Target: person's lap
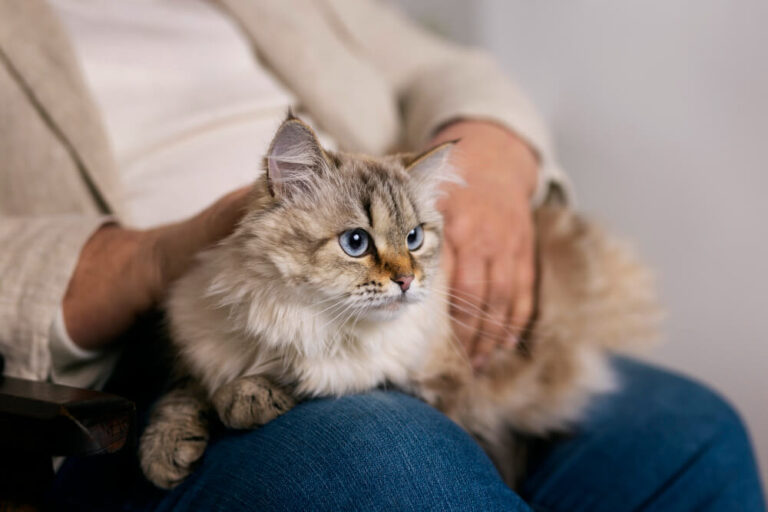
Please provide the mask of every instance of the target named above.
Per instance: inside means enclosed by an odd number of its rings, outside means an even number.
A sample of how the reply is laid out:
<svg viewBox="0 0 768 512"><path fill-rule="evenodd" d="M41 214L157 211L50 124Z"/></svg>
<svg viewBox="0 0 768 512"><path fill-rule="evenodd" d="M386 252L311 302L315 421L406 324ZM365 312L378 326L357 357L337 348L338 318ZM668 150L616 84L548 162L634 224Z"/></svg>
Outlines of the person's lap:
<svg viewBox="0 0 768 512"><path fill-rule="evenodd" d="M187 510L529 510L527 503L535 510L731 510L763 510L762 497L753 458L743 426L733 411L721 399L696 383L640 363L619 358L615 365L624 385L619 392L596 399L583 425L570 437L536 443L528 475L517 494L506 487L476 443L448 419L420 401L399 393L381 391L341 398L309 401L260 429L248 432L228 433L213 441L195 474L172 492L161 493L140 481L130 463L101 458L69 461L58 478L56 496L66 496L70 503L98 503L106 509L119 505L127 509Z"/></svg>
<svg viewBox="0 0 768 512"><path fill-rule="evenodd" d="M258 510L425 510L526 510L520 499L501 482L491 462L464 432L444 416L414 398L395 392L374 391L366 394L307 402L256 431L229 435L212 444L198 471L163 501L160 510L184 510L190 505L206 510L231 510L248 507Z"/></svg>

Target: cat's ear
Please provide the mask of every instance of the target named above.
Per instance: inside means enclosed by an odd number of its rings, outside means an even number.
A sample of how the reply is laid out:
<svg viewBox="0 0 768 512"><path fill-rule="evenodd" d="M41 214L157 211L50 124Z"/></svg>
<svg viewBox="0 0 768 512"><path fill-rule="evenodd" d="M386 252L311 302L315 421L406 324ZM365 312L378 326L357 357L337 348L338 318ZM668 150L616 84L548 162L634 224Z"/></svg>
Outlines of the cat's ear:
<svg viewBox="0 0 768 512"><path fill-rule="evenodd" d="M429 187L436 192L441 183L448 182L461 184L465 183L457 173L451 163L451 155L458 140L443 143L428 150L423 153L416 156L406 157L403 163L410 176L421 186Z"/></svg>
<svg viewBox="0 0 768 512"><path fill-rule="evenodd" d="M280 199L289 198L301 193L311 192L315 177L326 169L328 164L328 159L313 130L289 111L287 118L279 128L270 146L265 159L265 168L269 190L273 197Z"/></svg>

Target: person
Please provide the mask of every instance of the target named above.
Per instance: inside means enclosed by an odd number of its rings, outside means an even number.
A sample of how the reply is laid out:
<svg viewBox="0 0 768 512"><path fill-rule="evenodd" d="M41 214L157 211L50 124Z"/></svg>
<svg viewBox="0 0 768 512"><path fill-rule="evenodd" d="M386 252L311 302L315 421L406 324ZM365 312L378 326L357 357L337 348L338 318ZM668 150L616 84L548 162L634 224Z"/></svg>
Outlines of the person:
<svg viewBox="0 0 768 512"><path fill-rule="evenodd" d="M248 183L253 180L265 145L289 105L312 121L326 140L345 150L376 154L399 149L415 150L459 138L454 162L468 186L451 189L442 206L446 219L445 263L455 294L481 307L493 321L482 323L459 307L453 310L457 332L479 373L499 345L517 342L505 334L526 324L533 308L534 240L531 211L553 188L570 189L554 157L548 134L532 105L484 52L462 48L429 35L385 4L366 0L297 0L293 1L203 0L136 2L53 0L0 0L0 248L0 349L9 375L81 386L104 386L125 348L115 343L141 316L161 302L165 288L188 267L195 253L227 235L242 214ZM304 403L267 426L251 432L223 433L212 442L196 473L170 493L154 490L109 457L67 461L59 472L53 498L60 507L176 510L295 509L530 510L726 509L759 510L765 506L746 430L732 408L709 390L686 379L631 360L615 360L624 385L619 393L599 398L574 436L531 444L530 468L517 494L505 486L477 444L448 419L411 397L388 391Z"/></svg>

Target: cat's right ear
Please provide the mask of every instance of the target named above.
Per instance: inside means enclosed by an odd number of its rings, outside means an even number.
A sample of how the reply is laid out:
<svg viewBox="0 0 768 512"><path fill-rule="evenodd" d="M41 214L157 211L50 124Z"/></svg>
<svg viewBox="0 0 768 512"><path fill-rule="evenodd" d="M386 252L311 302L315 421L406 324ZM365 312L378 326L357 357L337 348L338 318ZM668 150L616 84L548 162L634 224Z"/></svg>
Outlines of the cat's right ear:
<svg viewBox="0 0 768 512"><path fill-rule="evenodd" d="M328 161L327 157L312 129L290 113L279 128L270 146L265 159L265 168L269 192L277 199L285 199L294 197L298 194L311 192L314 184L314 179L317 174L324 171Z"/></svg>

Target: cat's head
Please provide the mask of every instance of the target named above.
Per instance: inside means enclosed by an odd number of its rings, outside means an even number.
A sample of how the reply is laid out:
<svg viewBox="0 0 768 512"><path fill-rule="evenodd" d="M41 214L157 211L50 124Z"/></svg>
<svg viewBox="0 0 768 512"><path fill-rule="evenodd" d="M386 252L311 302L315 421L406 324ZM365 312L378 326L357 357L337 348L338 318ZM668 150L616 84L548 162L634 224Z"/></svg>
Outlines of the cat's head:
<svg viewBox="0 0 768 512"><path fill-rule="evenodd" d="M442 237L442 217L435 207L441 183L455 178L447 161L453 143L444 144L420 155L400 155L378 158L327 151L323 148L311 128L290 114L279 128L264 160L265 173L258 182L260 204L246 218L240 229L251 240L245 247L261 263L261 274L275 272L270 287L284 286L313 302L328 316L341 320L388 319L426 297L438 271Z"/></svg>

